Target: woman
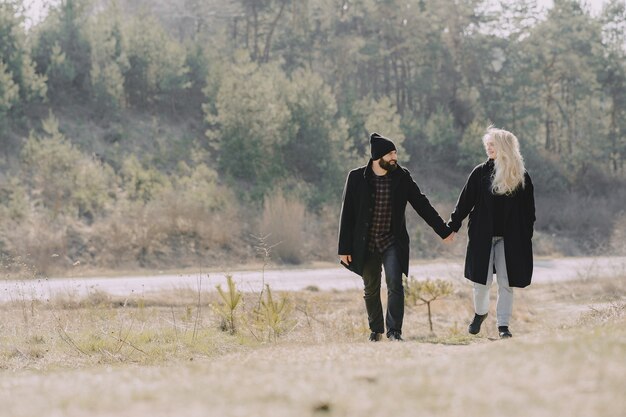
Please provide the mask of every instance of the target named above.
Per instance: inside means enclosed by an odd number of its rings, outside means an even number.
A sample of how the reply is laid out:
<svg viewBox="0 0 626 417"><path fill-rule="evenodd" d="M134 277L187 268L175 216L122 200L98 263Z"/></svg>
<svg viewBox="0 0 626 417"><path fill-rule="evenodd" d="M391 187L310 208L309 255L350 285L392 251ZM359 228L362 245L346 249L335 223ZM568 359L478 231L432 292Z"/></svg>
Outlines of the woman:
<svg viewBox="0 0 626 417"><path fill-rule="evenodd" d="M448 224L454 232L458 232L464 219L469 215L468 233L469 237L465 262L465 277L474 282L474 303L475 315L468 328L469 333L478 335L482 323L487 316L489 308L489 289L493 280L493 273L496 273L498 285L497 311L497 324L500 338L511 338L509 323L512 311L513 287L527 287L531 281L533 266L532 241L535 212L533 186L531 179L525 169L523 158L520 153L518 140L512 133L505 130L489 127L483 140L488 160L474 168L462 190Z"/></svg>

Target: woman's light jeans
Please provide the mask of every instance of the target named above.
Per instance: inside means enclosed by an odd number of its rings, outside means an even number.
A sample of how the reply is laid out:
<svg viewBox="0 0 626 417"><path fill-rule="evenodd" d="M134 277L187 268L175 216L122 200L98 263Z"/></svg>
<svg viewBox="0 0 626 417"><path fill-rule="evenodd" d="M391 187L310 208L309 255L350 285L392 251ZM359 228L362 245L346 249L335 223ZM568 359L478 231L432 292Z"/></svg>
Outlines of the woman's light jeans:
<svg viewBox="0 0 626 417"><path fill-rule="evenodd" d="M505 258L504 245L504 241L502 237L493 237L486 285L474 283L474 304L476 314L483 315L489 311L489 290L493 281L493 265L495 265L498 287L498 292L496 309L498 326L508 326L512 314L513 294L513 290L509 285Z"/></svg>

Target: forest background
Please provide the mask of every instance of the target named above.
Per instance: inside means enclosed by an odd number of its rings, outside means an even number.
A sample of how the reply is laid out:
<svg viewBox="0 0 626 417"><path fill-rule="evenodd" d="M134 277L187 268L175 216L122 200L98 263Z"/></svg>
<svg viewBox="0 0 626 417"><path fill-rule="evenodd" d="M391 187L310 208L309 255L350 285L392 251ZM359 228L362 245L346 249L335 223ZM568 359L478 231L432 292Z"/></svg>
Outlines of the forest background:
<svg viewBox="0 0 626 417"><path fill-rule="evenodd" d="M536 255L601 255L626 253L626 167L626 1L608 0L600 13L592 15L581 1L555 0L552 9L542 10L534 1L426 0L66 0L50 2L45 18L29 26L23 1L0 2L0 255L3 268L33 267L39 274L64 274L70 269L105 270L148 268L219 267L256 261L259 247L272 247L272 260L293 264L336 260L336 230L346 172L368 161L368 133L376 131L395 140L400 159L446 219L471 168L485 159L481 138L490 123L517 134L536 191L537 221L534 241ZM464 236L450 251L413 212L407 216L414 258L463 256Z"/></svg>

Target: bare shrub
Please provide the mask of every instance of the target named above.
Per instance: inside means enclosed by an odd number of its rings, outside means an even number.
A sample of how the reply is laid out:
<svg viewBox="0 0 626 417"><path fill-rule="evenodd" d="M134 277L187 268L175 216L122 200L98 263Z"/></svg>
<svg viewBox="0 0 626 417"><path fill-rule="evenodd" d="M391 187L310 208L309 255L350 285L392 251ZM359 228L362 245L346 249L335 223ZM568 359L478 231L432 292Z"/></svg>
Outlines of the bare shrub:
<svg viewBox="0 0 626 417"><path fill-rule="evenodd" d="M102 249L100 264L118 266L138 263L142 266L151 266L174 263L178 265L192 264L199 259L205 260L212 253L217 257L217 248L233 248L240 237L239 213L233 193L218 184L216 174L205 166L200 165L192 169L184 165L181 169L182 173L171 177L171 184L162 185L149 192L151 200L135 199L121 201L109 217L98 222L93 238L94 245Z"/></svg>
<svg viewBox="0 0 626 417"><path fill-rule="evenodd" d="M100 306L108 306L112 304L112 299L110 295L105 291L99 289L95 289L90 291L83 302L87 306L93 306L95 307Z"/></svg>
<svg viewBox="0 0 626 417"><path fill-rule="evenodd" d="M35 278L37 275L37 269L27 260L19 256L9 256L4 254L0 254L0 279L13 280Z"/></svg>
<svg viewBox="0 0 626 417"><path fill-rule="evenodd" d="M607 306L599 308L590 307L590 310L581 316L578 323L584 325L595 324L600 324L620 321L626 314L626 303L622 302L613 302Z"/></svg>
<svg viewBox="0 0 626 417"><path fill-rule="evenodd" d="M428 279L424 281L419 281L413 277L404 279L405 292L407 301L409 304L417 306L426 304L428 312L428 319L430 331L433 332L432 312L431 303L436 300L452 294L453 290L453 286L450 282L439 279L434 280Z"/></svg>
<svg viewBox="0 0 626 417"><path fill-rule="evenodd" d="M233 194L227 189L208 184L196 183L196 186L189 185L182 189L174 188L163 195L155 204L158 208L157 212L165 224L168 236L180 238L195 251L205 251L211 248L221 248L234 246L234 242L240 237L240 231L237 204Z"/></svg>
<svg viewBox="0 0 626 417"><path fill-rule="evenodd" d="M71 267L71 262L67 257L67 249L65 239L66 226L64 218L58 218L53 221L43 213L32 213L28 218L19 223L12 223L13 227L1 227L0 230L4 237L5 252L10 254L14 257L20 258L22 263L35 271L37 275L48 275L56 271Z"/></svg>
<svg viewBox="0 0 626 417"><path fill-rule="evenodd" d="M533 251L535 255L542 256L559 255L560 253L558 247L559 247L556 236L549 234L537 231L535 231L532 239L533 245Z"/></svg>
<svg viewBox="0 0 626 417"><path fill-rule="evenodd" d="M626 212L621 212L616 218L610 240L610 248L613 253L620 255L626 255Z"/></svg>
<svg viewBox="0 0 626 417"><path fill-rule="evenodd" d="M537 221L535 228L554 235L560 240L568 243L568 245L561 245L560 250L566 255L595 254L605 253L611 236L616 227L616 223L619 219L616 215L622 208L622 200L617 192L615 196L587 196L575 193L557 194L536 196L537 210Z"/></svg>
<svg viewBox="0 0 626 417"><path fill-rule="evenodd" d="M335 205L327 205L319 209L316 214L308 214L307 219L304 225L304 232L307 240L303 246L311 258L316 259L332 259L336 258L337 250L337 236L339 212L339 207Z"/></svg>
<svg viewBox="0 0 626 417"><path fill-rule="evenodd" d="M304 255L302 252L304 226L307 215L305 205L300 201L286 198L281 191L271 194L264 199L264 209L261 224L262 235L271 235L271 239L277 243L272 253L284 262L296 264L303 261Z"/></svg>
<svg viewBox="0 0 626 417"><path fill-rule="evenodd" d="M97 254L99 264L117 266L138 264L142 266L149 266L154 259L166 254L167 249L164 243L165 239L162 222L152 214L151 207L140 202L121 204L116 208L112 215L94 225L91 242Z"/></svg>

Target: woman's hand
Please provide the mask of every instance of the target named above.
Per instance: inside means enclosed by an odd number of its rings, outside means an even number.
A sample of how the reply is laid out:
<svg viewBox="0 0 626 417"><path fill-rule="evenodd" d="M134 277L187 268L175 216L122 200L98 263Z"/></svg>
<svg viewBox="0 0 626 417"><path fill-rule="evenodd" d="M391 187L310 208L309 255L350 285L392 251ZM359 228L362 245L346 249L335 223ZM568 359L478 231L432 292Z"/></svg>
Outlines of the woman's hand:
<svg viewBox="0 0 626 417"><path fill-rule="evenodd" d="M446 243L451 243L453 242L455 238L456 232L451 232L449 236L442 240Z"/></svg>

